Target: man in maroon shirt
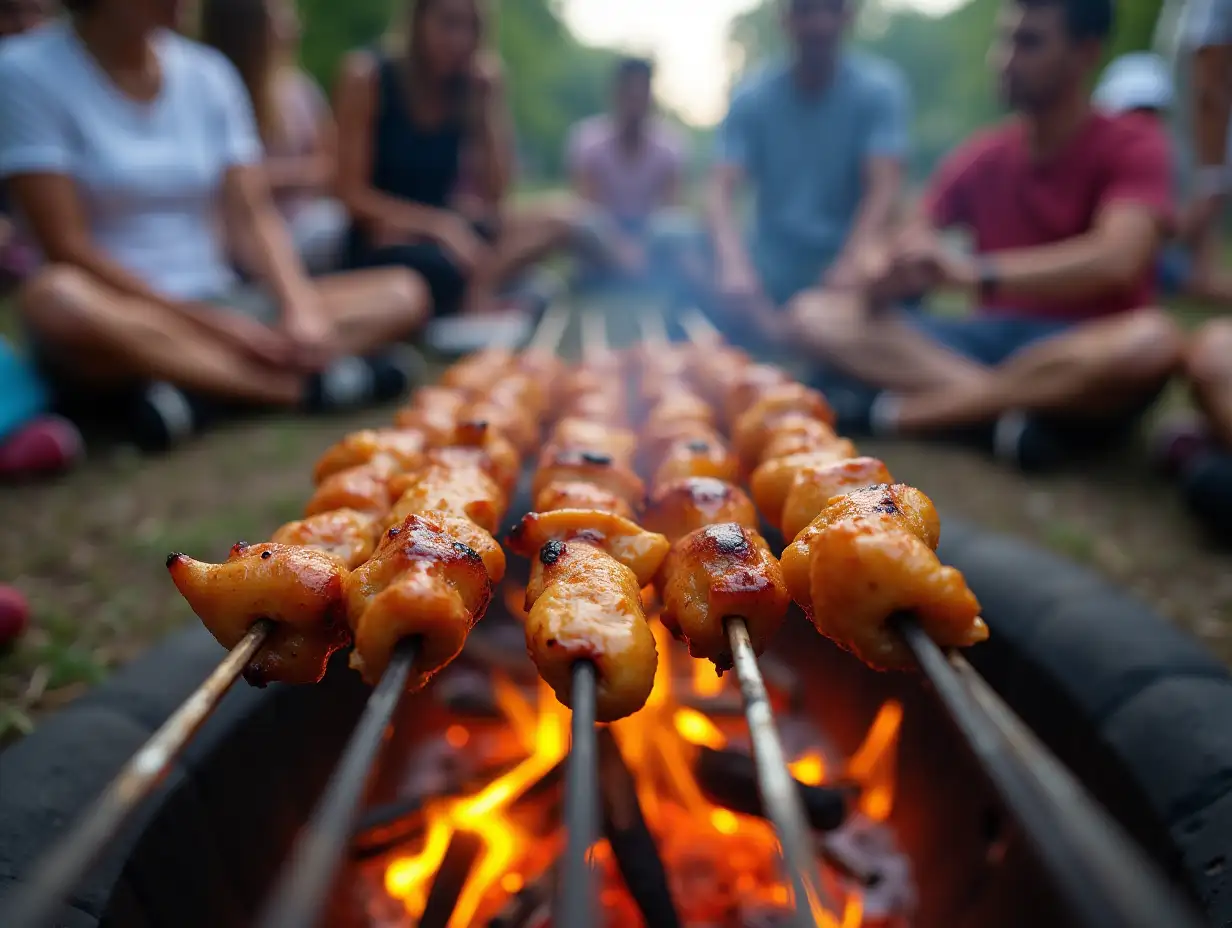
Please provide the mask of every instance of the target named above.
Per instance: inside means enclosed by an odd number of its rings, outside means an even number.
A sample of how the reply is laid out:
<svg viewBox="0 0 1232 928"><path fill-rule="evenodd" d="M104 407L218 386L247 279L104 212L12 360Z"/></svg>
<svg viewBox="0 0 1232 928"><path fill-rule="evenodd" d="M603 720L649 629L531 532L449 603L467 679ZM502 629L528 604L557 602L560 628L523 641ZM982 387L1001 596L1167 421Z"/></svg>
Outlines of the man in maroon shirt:
<svg viewBox="0 0 1232 928"><path fill-rule="evenodd" d="M1063 428L1091 433L1143 410L1178 366L1182 350L1182 336L1167 313L1153 306L1156 252L1172 221L1170 146L1162 131L1145 121L1112 118L1091 109L1088 86L1113 25L1113 0L1005 0L994 48L1003 97L1017 115L964 143L938 170L918 214L887 248L865 258L866 286L843 299L802 298L793 309L802 336L832 366L882 391L865 412L875 433L936 434L995 422L994 443L1000 451L1029 465L1023 440ZM906 294L942 288L962 291L980 308L972 318L952 319L903 315L890 306ZM963 226L973 237L974 255L961 255L942 242L940 230Z"/></svg>

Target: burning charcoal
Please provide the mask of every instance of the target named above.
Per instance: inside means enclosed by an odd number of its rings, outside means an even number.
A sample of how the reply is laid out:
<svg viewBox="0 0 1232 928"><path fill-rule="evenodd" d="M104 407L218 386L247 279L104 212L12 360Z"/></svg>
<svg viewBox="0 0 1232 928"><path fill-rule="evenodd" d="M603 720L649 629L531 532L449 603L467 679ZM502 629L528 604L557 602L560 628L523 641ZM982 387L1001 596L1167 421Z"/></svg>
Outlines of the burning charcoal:
<svg viewBox="0 0 1232 928"><path fill-rule="evenodd" d="M608 840L621 875L646 924L660 928L675 928L681 924L670 890L667 874L654 837L646 823L638 801L633 775L626 765L610 729L601 729L597 736L600 755L600 783L603 811L604 835Z"/></svg>
<svg viewBox="0 0 1232 928"><path fill-rule="evenodd" d="M484 848L484 840L477 835L460 831L454 833L447 850L434 878L419 924L420 928L446 928L454 913L465 885Z"/></svg>
<svg viewBox="0 0 1232 928"><path fill-rule="evenodd" d="M700 748L695 773L700 787L709 800L732 811L751 816L764 817L758 788L755 762L751 756L737 751L718 751L707 748ZM810 826L817 831L829 831L840 827L849 814L853 792L842 788L814 786L797 783Z"/></svg>
<svg viewBox="0 0 1232 928"><path fill-rule="evenodd" d="M452 713L474 719L495 720L503 717L494 699L489 673L470 667L453 669L448 675L441 675L433 688L433 698Z"/></svg>
<svg viewBox="0 0 1232 928"><path fill-rule="evenodd" d="M891 829L858 814L853 816L838 830L827 835L825 841L828 861L838 858L848 862L866 874L876 874L874 879L865 879L863 914L869 923L878 923L912 915L917 903L916 889L912 878L909 858L897 848Z"/></svg>

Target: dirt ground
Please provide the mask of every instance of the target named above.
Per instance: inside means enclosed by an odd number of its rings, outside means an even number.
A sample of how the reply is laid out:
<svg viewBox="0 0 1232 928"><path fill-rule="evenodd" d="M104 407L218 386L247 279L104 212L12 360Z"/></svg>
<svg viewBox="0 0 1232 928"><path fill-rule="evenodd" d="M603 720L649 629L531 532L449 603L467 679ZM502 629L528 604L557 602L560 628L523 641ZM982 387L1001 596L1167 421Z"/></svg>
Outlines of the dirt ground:
<svg viewBox="0 0 1232 928"><path fill-rule="evenodd" d="M315 421L269 419L238 425L208 436L167 457L147 460L124 448L105 449L78 472L55 483L0 490L0 579L13 582L30 597L34 608L34 627L17 646L0 656L0 740L29 730L41 714L69 701L172 628L193 619L165 575L164 556L179 549L204 558L221 558L236 540L262 540L276 525L295 516L310 490L308 475L314 458L339 435L354 428L388 421L389 410L376 410L354 418ZM865 443L864 448L883 457L898 476L927 490L945 512L1028 538L1094 568L1136 592L1170 618L1197 634L1225 659L1232 660L1232 560L1205 547L1167 487L1154 484L1134 455L1061 477L1028 479L963 450L907 444Z"/></svg>

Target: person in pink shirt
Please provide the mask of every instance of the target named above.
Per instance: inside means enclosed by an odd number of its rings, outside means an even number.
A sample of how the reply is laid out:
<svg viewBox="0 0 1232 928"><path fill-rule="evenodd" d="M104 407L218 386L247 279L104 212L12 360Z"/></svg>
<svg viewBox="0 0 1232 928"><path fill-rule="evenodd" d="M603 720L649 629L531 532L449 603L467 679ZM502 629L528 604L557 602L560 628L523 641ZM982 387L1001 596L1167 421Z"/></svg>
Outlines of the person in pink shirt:
<svg viewBox="0 0 1232 928"><path fill-rule="evenodd" d="M617 64L614 81L612 112L587 119L575 126L568 141L567 162L575 192L591 206L582 227L582 247L589 256L597 256L606 268L628 279L643 279L678 259L678 248L699 238L700 231L678 208L687 152L679 134L655 115L653 100L653 62L639 58L623 58Z"/></svg>
<svg viewBox="0 0 1232 928"><path fill-rule="evenodd" d="M1092 108L1088 88L1113 25L1113 0L1004 0L994 50L1004 98L1017 114L963 144L938 168L916 217L864 267L865 286L857 299L803 304L795 316L802 335L828 364L877 391L871 403L853 403L845 424L883 434L939 435L974 429L991 438L995 451L1024 467L1046 467L1074 445L1122 437L1181 364L1184 339L1172 317L1155 305L1155 261L1173 223L1171 148L1162 128L1148 121L1113 118ZM979 309L969 318L906 317L894 308L897 297L938 288L959 291ZM974 248L966 255L948 246L941 233L956 226L969 232Z"/></svg>

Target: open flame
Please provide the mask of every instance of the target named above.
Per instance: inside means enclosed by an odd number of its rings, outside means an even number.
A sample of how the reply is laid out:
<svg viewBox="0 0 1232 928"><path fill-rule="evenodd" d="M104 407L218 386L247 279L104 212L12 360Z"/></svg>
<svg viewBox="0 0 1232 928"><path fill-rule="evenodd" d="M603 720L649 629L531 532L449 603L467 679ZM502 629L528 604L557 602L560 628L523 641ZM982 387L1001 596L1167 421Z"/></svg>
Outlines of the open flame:
<svg viewBox="0 0 1232 928"><path fill-rule="evenodd" d="M611 725L612 734L631 773L644 818L660 849L683 924L734 924L742 911L783 911L792 905L792 889L779 871L777 838L767 822L711 803L694 771L698 751L743 747L742 722L716 718L690 705L721 696L732 684L700 661L679 660L683 653L659 622L652 622L661 657L652 693L643 711ZM457 834L478 838L479 853L469 870L448 926L456 928L479 924L497 914L513 895L550 870L564 838L559 832L548 839L523 827L516 814L519 801L567 757L569 713L542 682L533 703L516 684L498 674L492 681L493 696L510 733L525 755L516 765L471 794L441 799L425 808L424 834L415 853L398 853L384 868L384 889L415 922L423 915L431 887ZM844 764L836 763L815 746L799 753L789 766L797 781L812 786L826 784L832 768L860 787L859 810L872 822L884 822L893 808L897 738L902 719L901 705L887 701L876 718L862 747ZM601 901L609 926L639 924L641 918L624 888L610 847L602 841L591 851L602 882ZM827 871L822 878L842 911L827 912L811 899L815 922L824 928L857 928L865 924L864 899L858 887ZM443 733L447 744L461 752L473 741L473 734L465 725L453 724Z"/></svg>

